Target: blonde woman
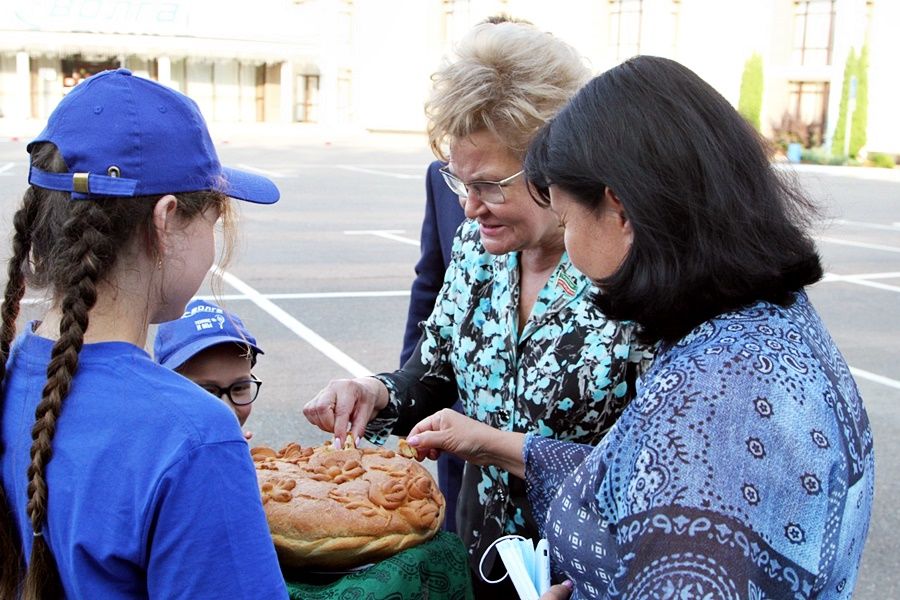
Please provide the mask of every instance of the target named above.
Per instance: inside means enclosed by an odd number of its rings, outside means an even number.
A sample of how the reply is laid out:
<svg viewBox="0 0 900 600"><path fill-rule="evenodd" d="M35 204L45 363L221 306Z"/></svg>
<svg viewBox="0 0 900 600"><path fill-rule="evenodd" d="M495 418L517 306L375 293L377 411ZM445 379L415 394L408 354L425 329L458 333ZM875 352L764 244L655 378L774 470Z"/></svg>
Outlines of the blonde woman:
<svg viewBox="0 0 900 600"><path fill-rule="evenodd" d="M309 421L334 435L338 443L349 432L381 444L390 433L404 435L415 422L453 403L458 393L466 415L497 428L595 445L601 439L634 394L634 381L649 356L636 344L631 325L609 321L591 302L592 284L572 266L564 250L563 231L555 214L533 202L523 175L523 156L532 137L589 78L588 70L572 47L526 23L503 22L478 25L461 43L455 57L433 75L433 90L426 107L431 145L437 157L449 161L441 175L463 205L466 217L454 241L452 258L431 316L423 322L421 339L412 356L400 370L371 377L331 381L303 410ZM457 513L457 531L466 543L474 571L491 543L506 533L538 538L538 531L528 505L524 481L502 469L466 464ZM484 572L489 578L504 570L492 551L485 560ZM515 592L483 585L476 576L476 597Z"/></svg>

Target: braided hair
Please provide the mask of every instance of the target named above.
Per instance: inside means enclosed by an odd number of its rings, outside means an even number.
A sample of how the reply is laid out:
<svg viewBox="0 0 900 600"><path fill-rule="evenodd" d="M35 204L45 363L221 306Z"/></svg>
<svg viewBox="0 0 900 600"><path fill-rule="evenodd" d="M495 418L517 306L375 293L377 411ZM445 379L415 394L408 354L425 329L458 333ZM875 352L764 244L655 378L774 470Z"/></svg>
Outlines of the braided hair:
<svg viewBox="0 0 900 600"><path fill-rule="evenodd" d="M78 368L79 356L90 321L90 311L97 302L99 285L111 274L122 249L138 235L144 235L150 247L157 247L151 216L159 196L118 199L107 198L72 201L69 194L30 186L14 219L13 253L8 265L8 281L0 314L0 384L5 376L21 300L27 285L51 289L54 303L61 314L59 336L53 346L41 399L35 412L28 476L26 511L32 528L33 542L27 568L23 565L22 546L1 485L0 494L0 598L15 597L20 590L25 600L62 597L62 583L48 542L53 533L47 530L48 483L45 476L47 465L52 458L52 442L65 400ZM178 195L178 214L189 220L214 205L225 217L228 231L228 198L217 192L195 192ZM67 167L53 144L45 143L32 150L32 164L49 172L67 172Z"/></svg>

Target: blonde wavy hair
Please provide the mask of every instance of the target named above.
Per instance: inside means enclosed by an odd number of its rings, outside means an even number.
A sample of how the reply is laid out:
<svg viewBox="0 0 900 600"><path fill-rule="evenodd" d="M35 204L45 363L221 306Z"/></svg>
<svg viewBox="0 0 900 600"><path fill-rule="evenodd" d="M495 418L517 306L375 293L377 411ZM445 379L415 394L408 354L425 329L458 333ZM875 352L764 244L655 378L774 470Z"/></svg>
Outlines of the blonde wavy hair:
<svg viewBox="0 0 900 600"><path fill-rule="evenodd" d="M425 106L430 147L438 158L447 160L445 148L454 141L486 129L496 135L516 157L523 157L529 142L541 126L554 116L590 77L590 71L574 48L552 35L523 22L486 22L476 26L460 42L455 52L432 77L433 87Z"/></svg>

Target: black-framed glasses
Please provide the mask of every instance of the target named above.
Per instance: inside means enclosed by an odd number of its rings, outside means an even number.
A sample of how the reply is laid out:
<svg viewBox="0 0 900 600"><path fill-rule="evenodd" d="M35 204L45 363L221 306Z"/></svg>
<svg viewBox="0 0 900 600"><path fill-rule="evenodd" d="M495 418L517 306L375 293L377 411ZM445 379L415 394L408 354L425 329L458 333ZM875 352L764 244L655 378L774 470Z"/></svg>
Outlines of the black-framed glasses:
<svg viewBox="0 0 900 600"><path fill-rule="evenodd" d="M490 181L478 180L466 183L450 172L446 165L439 170L449 188L459 197L460 203L464 205L470 194L474 193L480 201L489 204L501 204L505 202L504 188L510 186L514 180L523 174L524 169L500 181Z"/></svg>
<svg viewBox="0 0 900 600"><path fill-rule="evenodd" d="M239 406L251 404L257 398L262 381L252 375L250 379L238 381L225 388L212 384L204 384L200 386L213 395L221 399L225 395L231 403Z"/></svg>

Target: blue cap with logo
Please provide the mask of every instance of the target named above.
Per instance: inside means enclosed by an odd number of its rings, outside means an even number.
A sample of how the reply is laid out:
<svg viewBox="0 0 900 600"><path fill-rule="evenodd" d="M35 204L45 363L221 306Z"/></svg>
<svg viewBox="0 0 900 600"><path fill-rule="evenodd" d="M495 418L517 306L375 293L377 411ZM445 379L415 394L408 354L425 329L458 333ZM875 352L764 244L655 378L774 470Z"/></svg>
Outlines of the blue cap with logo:
<svg viewBox="0 0 900 600"><path fill-rule="evenodd" d="M210 302L198 299L189 303L180 319L159 324L154 344L154 355L156 362L170 369L176 369L198 353L212 346L227 343L235 343L248 347L252 354L251 362L255 363L256 354L264 354L255 339L246 328L240 318Z"/></svg>
<svg viewBox="0 0 900 600"><path fill-rule="evenodd" d="M47 189L70 192L74 200L95 197L128 197L215 190L234 198L262 204L271 204L279 199L279 190L269 179L258 175L222 167L197 104L187 96L156 82L135 76L126 68L99 73L85 80L65 96L51 115L45 128L27 147L29 153L37 142L51 142L56 145L68 167L68 173L51 173L31 166L28 180L30 184Z"/></svg>

